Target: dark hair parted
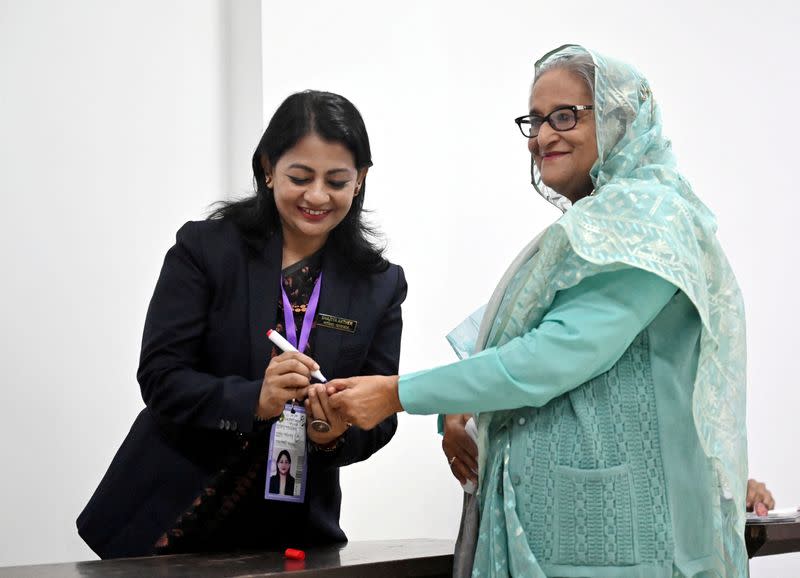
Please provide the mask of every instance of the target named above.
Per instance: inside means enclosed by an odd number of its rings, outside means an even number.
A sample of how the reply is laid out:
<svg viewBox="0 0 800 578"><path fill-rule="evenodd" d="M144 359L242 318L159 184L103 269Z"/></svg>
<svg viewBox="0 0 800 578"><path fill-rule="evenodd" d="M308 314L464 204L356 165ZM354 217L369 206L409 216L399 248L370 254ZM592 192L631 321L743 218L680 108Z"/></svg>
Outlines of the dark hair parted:
<svg viewBox="0 0 800 578"><path fill-rule="evenodd" d="M251 247L257 251L281 226L272 188L266 186L262 158L273 168L282 155L309 134L316 134L324 140L342 144L352 153L357 171L372 166L371 153L367 131L360 113L350 101L339 95L327 92L308 90L290 95L278 108L271 119L253 155L252 166L256 191L254 195L237 201L222 201L220 206L209 215L208 219L229 218L240 230ZM354 198L350 209L344 219L331 232L328 241L358 269L367 272L379 272L388 268L388 262L382 257L383 249L372 241L378 236L377 231L362 218L366 182L362 182L359 193Z"/></svg>
<svg viewBox="0 0 800 578"><path fill-rule="evenodd" d="M288 451L284 449L280 451L276 460L276 462L280 461L281 457L285 456L287 460L291 463L291 457Z"/></svg>

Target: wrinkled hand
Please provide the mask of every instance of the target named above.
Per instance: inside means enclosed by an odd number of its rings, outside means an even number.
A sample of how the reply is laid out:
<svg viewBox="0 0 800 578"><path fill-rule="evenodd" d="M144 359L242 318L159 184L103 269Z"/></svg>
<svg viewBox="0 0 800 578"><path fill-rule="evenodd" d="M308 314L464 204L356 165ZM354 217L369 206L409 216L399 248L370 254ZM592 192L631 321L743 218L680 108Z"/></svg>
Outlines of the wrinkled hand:
<svg viewBox="0 0 800 578"><path fill-rule="evenodd" d="M342 414L346 420L363 429L368 430L373 428L389 416L404 410L399 400L398 387L398 376L362 376L335 380L328 383L327 391L330 397L329 402L331 407Z"/></svg>
<svg viewBox="0 0 800 578"><path fill-rule="evenodd" d="M310 383L310 372L319 367L310 357L297 352L286 352L271 359L263 378L256 414L259 418L268 419L280 415L286 403L293 399L302 399L306 397L306 391Z"/></svg>
<svg viewBox="0 0 800 578"><path fill-rule="evenodd" d="M472 414L453 414L444 416L444 435L442 441L442 449L449 462L451 471L463 486L469 479L477 484L477 477L478 466L477 462L478 452L477 446L465 429L466 424Z"/></svg>
<svg viewBox="0 0 800 578"><path fill-rule="evenodd" d="M772 493L767 488L765 484L754 479L749 479L747 486L746 503L747 511L754 511L759 516L766 516L769 510L774 509L775 503Z"/></svg>
<svg viewBox="0 0 800 578"><path fill-rule="evenodd" d="M326 386L322 384L316 384L308 387L308 396L305 402L305 406L307 417L307 434L309 439L316 444L324 446L330 444L342 435L347 429L349 425L342 415L330 406L330 400L327 391ZM324 433L318 432L311 427L311 423L316 419L325 420L331 427L331 431Z"/></svg>

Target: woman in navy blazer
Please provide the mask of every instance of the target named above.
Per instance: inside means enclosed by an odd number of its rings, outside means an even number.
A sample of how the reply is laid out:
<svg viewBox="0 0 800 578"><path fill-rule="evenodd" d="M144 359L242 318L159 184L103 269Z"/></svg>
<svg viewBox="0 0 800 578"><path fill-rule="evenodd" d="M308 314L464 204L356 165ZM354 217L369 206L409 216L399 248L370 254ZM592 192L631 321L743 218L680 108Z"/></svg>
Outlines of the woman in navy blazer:
<svg viewBox="0 0 800 578"><path fill-rule="evenodd" d="M328 406L324 386L311 384L310 373L316 362L328 378L376 374L397 375L402 327L401 306L408 288L401 268L386 261L369 239L371 232L361 220L366 177L372 159L367 134L358 110L342 96L310 90L290 96L276 111L252 159L257 193L248 199L223 204L207 221L186 223L177 233L176 244L168 251L146 318L138 377L145 405L77 523L80 535L101 558L240 548L279 549L286 546L314 546L347 540L339 525L340 502L339 467L366 459L389 441L397 428L395 415L368 431L350 426ZM305 399L308 420L323 419L332 425L326 434L306 428L309 448L304 502L294 503L263 500L266 469L250 464L262 456L269 430L291 400ZM311 339L314 360L299 353L277 354L264 334L280 322L282 271L306 260L322 272L321 290Z"/></svg>

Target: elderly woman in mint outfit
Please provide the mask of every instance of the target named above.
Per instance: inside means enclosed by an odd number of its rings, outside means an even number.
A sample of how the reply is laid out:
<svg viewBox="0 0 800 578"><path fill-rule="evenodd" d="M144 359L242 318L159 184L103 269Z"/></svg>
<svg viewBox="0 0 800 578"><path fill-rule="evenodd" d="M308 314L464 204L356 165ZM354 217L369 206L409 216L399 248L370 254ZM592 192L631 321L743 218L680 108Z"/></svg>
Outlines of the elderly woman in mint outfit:
<svg viewBox="0 0 800 578"><path fill-rule="evenodd" d="M659 110L645 78L628 65L577 46L563 46L538 61L528 115L516 120L529 142L536 190L566 213L525 248L508 270L487 306L473 356L453 364L401 377L358 377L331 383L331 403L354 423L367 428L396 411L415 413L478 413L480 526L474 545L473 576L656 578L747 575L742 522L746 479L744 310L737 282L715 235L716 221L678 171L669 141L663 136Z"/></svg>

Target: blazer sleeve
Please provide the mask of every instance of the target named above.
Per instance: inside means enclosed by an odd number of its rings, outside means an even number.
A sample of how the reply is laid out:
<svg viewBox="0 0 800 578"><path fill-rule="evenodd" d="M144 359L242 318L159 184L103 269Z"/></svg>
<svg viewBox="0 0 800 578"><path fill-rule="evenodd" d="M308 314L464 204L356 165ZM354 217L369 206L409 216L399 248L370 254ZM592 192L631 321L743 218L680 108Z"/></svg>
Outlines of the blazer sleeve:
<svg viewBox="0 0 800 578"><path fill-rule="evenodd" d="M252 429L253 417L261 387L261 380L250 380L234 375L222 377L203 372L203 338L207 327L211 295L209 275L205 267L200 226L204 223L187 223L177 233L175 245L168 251L147 312L143 336L140 363L137 375L144 402L157 417L176 424L202 428L247 431Z"/></svg>
<svg viewBox="0 0 800 578"><path fill-rule="evenodd" d="M407 284L402 267L396 266L396 280L393 295L389 305L384 312L369 348L366 359L360 371L360 375L396 375L399 371L399 361L401 344L402 320L401 306L407 296ZM344 443L334 452L315 452L330 466L339 467L365 460L389 442L397 429L397 416L394 414L370 430L364 430L352 425L344 434Z"/></svg>
<svg viewBox="0 0 800 578"><path fill-rule="evenodd" d="M489 348L471 357L449 365L404 376L400 379L399 390L401 403L408 413L465 413L513 409L529 406L539 407L611 368L643 329L647 327L677 291L675 286L655 274L634 267L587 277L574 287L558 292L550 308L536 328L498 347Z"/></svg>

